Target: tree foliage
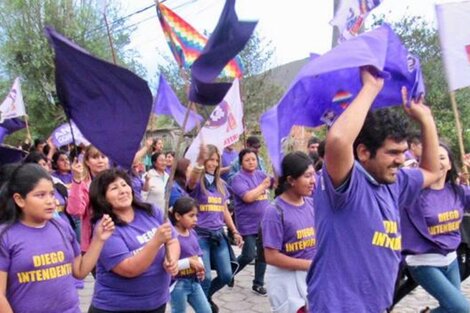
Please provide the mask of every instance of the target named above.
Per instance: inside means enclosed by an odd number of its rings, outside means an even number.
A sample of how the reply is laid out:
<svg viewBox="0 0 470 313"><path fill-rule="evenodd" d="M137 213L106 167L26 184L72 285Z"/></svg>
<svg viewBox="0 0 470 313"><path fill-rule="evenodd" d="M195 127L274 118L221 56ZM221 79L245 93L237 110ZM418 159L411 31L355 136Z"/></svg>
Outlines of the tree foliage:
<svg viewBox="0 0 470 313"><path fill-rule="evenodd" d="M0 2L0 87L2 87L2 94L6 94L15 77L20 76L22 80L22 89L31 128L34 136L44 137L49 135L53 128L65 120L64 112L58 104L55 89L54 74L53 53L44 34L44 28L48 25L52 26L58 31L71 39L94 55L112 62L112 56L101 9L102 4L100 0L11 0ZM113 21L110 26L118 64L124 64L140 74L144 73L143 68L132 60L136 52L124 50L125 46L130 42L129 36L132 29L125 27L125 19L118 19L119 8L115 5L107 6L107 21Z"/></svg>

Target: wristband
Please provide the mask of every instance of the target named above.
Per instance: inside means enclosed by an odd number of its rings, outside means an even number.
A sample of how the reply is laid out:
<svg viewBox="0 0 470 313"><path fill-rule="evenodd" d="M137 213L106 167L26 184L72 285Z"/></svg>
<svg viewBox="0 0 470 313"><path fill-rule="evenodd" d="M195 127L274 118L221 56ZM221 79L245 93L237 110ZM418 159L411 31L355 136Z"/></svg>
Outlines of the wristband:
<svg viewBox="0 0 470 313"><path fill-rule="evenodd" d="M189 258L186 258L178 260L178 269L179 271L184 270L190 268L190 263Z"/></svg>

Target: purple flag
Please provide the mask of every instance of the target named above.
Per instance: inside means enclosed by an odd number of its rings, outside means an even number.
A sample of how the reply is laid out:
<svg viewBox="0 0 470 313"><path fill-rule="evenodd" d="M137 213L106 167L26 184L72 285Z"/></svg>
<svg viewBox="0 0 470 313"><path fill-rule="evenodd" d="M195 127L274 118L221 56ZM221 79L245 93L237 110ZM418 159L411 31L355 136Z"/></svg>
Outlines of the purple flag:
<svg viewBox="0 0 470 313"><path fill-rule="evenodd" d="M60 147L72 143L74 138L76 144L81 145L79 144L90 145L89 141L84 137L73 121L71 121L72 128L69 123L65 123L56 128L50 135L52 142L56 147ZM72 135L72 130L73 132L73 138Z"/></svg>
<svg viewBox="0 0 470 313"><path fill-rule="evenodd" d="M244 47L248 41L258 22L243 22L239 21L235 11L235 0L226 0L226 2L216 27L209 39L201 54L192 65L191 71L192 81L189 94L189 99L197 103L208 105L215 105L220 103L231 86L231 83L213 83L228 62L234 58Z"/></svg>
<svg viewBox="0 0 470 313"><path fill-rule="evenodd" d="M7 119L2 123L0 123L0 143L2 143L7 135L9 135L13 133L26 127L26 123L22 120L19 118L10 118L12 119Z"/></svg>
<svg viewBox="0 0 470 313"><path fill-rule="evenodd" d="M168 84L163 75L160 75L159 84L157 93L154 104L153 111L156 114L169 115L173 117L180 127L183 127L183 123L187 108L182 105L174 92ZM203 118L195 112L191 110L189 114L188 118L184 132L191 131L197 124L202 122Z"/></svg>
<svg viewBox="0 0 470 313"><path fill-rule="evenodd" d="M0 165L8 164L11 163L20 162L27 154L27 152L17 148L2 144L0 144Z"/></svg>
<svg viewBox="0 0 470 313"><path fill-rule="evenodd" d="M379 75L385 78L384 87L372 105L374 109L402 104L401 93L401 87L406 86L410 92L410 98L415 97L424 92L424 86L419 61L415 56L411 55L401 43L398 37L388 25L384 25L376 29L344 42L324 55L310 60L301 70L288 90L277 105L263 114L260 119L260 125L275 171L280 174L280 164L282 157L282 148L281 143L288 135L293 125L315 127L324 124L331 125L334 121L347 107L356 96L362 87L360 76L360 66L371 65L379 71Z"/></svg>
<svg viewBox="0 0 470 313"><path fill-rule="evenodd" d="M152 106L152 95L146 81L128 70L94 57L49 27L45 31L55 51L55 68L57 94L68 118L74 121L77 126L86 138L101 151L118 164L126 168L130 168L146 129Z"/></svg>

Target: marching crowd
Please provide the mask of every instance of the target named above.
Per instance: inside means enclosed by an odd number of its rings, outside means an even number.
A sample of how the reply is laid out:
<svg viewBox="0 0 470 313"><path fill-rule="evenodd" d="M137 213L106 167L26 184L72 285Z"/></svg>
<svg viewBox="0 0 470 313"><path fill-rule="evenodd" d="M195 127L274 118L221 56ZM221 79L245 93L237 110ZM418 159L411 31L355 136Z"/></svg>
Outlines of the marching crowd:
<svg viewBox="0 0 470 313"><path fill-rule="evenodd" d="M308 145L309 153L294 151L284 155L279 176L271 176L259 152L261 141L250 135L239 153L230 146L219 152L216 146L202 144L195 164L184 158L177 159L173 151L163 152L163 139L147 139L136 155L131 170L114 166L107 156L91 145L80 150L52 146L41 140L21 163L2 165L0 176L0 312L80 312L77 289L82 286L82 279L91 272L96 279L89 313L126 312L164 313L168 303L174 313L186 312L188 304L198 313L218 312L216 293L225 286L236 284L236 275L254 260L255 268L252 291L261 296L267 295L273 312L326 312L383 313L391 310L399 269L405 266L415 281L440 302L436 309L423 308L422 312L470 313L470 304L461 292L456 250L460 242L459 228L465 211L470 209L470 190L464 185L451 151L438 137L432 114L422 98L409 101L406 88L402 90L406 118L394 109L369 110L385 82L370 69L362 68L361 75L363 86L358 95L329 129L325 140L311 139ZM164 196L173 163L176 169L169 199ZM411 138L409 120L413 120L420 130L420 137ZM231 244L241 246L241 255L235 256ZM169 220L165 218L165 200L169 201ZM464 156L464 164L470 166L470 157Z"/></svg>

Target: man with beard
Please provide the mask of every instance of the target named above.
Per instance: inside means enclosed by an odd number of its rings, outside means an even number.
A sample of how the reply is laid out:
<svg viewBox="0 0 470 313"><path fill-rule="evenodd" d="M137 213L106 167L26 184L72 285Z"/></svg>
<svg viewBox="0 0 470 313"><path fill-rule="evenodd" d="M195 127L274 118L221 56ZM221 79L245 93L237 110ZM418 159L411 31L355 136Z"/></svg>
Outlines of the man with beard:
<svg viewBox="0 0 470 313"><path fill-rule="evenodd" d="M383 79L373 75L371 70L361 69L363 87L349 107L340 115L327 134L324 169L317 184L314 200L317 235L317 252L308 275L308 292L309 312L327 312L383 313L391 305L394 286L400 260L401 242L399 207L411 204L423 187L427 187L439 177L438 140L435 124L430 109L424 105L422 100L412 100L410 105L403 105L408 116L421 126L423 152L419 169L399 169L406 159L404 154L407 149L407 137L408 121L392 110L386 109L369 112L370 107L383 87ZM407 91L403 88L402 93L405 104L407 100Z"/></svg>

